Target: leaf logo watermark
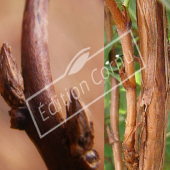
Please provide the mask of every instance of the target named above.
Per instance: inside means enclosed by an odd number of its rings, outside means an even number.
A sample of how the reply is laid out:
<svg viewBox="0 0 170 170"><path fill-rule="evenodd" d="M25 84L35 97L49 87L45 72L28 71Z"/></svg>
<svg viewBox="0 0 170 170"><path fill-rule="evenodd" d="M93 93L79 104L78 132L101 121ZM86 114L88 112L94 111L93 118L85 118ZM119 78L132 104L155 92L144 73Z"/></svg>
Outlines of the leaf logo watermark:
<svg viewBox="0 0 170 170"><path fill-rule="evenodd" d="M89 53L90 47L82 49L81 51L76 54L67 67L66 70L63 75L62 75L51 83L33 95L27 99L26 98L26 103L31 116L38 133L40 138L42 138L47 135L54 130L63 124L67 121L72 118L78 114L83 110L87 108L94 103L105 96L107 94L111 92L111 91L119 86L126 81L131 77L145 68L145 65L141 56L139 49L137 45L134 37L131 31L131 30L122 35L122 36L117 38L113 40L108 44L104 47L100 49L95 53L92 55ZM131 34L133 42L135 45L139 53L139 56L143 64L143 67L141 68L132 75L131 75L126 79L99 96L95 98L87 104L81 109L79 110L71 116L69 117L59 124L56 125L46 132L42 134L41 133L37 123L34 117L30 107L29 102L31 100L38 95L41 95L41 93L48 89L50 86L58 82L63 79L67 76L70 76L75 74L79 72L84 67L86 63L92 60L93 58L98 56L101 52L106 51L108 52L112 45L116 43L118 41L124 36L128 34ZM100 80L97 84L96 81L94 79L94 74L97 70L95 67L91 73L91 77L92 81L96 86L97 87L100 83L101 85L102 80ZM110 76L107 76L105 77L102 72L104 70L108 72L109 73L108 69L107 67L103 67L102 69L101 67L101 74L104 81L106 79ZM115 70L111 68L113 72ZM50 105L52 103L49 103L49 107ZM59 100L58 103L59 105ZM53 115L55 114L50 114Z"/></svg>

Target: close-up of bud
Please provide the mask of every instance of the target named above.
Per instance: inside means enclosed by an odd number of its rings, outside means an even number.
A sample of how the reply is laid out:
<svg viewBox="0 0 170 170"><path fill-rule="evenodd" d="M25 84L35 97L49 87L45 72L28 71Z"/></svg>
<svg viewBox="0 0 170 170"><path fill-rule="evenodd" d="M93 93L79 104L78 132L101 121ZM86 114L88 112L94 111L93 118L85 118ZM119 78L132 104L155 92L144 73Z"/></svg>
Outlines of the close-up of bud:
<svg viewBox="0 0 170 170"><path fill-rule="evenodd" d="M7 43L4 43L1 48L0 53L0 93L3 97L4 99L10 107L16 107L23 106L25 103L24 88L23 79L20 71L17 65L15 60L12 56L11 51L11 47L9 47Z"/></svg>
<svg viewBox="0 0 170 170"><path fill-rule="evenodd" d="M98 86L94 83L102 76L96 72L92 75L96 69L102 69L104 60L103 55L103 43L104 39L103 16L103 4L102 0L64 1L59 0L55 1L43 0L0 0L0 85L0 129L2 129L0 136L0 169L7 170L103 170L104 164L104 105L103 100L96 100L104 91L103 87L104 81Z"/></svg>

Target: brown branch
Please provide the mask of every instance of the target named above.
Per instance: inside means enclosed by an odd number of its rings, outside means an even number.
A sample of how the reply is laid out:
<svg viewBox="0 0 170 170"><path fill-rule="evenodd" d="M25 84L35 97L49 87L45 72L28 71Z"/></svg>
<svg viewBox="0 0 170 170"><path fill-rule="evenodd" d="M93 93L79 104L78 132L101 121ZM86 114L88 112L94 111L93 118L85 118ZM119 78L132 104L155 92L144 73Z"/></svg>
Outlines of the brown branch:
<svg viewBox="0 0 170 170"><path fill-rule="evenodd" d="M115 165L115 169L118 170L123 170L122 150L120 139L119 130L119 88L117 87L111 91L111 103L110 114L111 130L112 132L109 131L109 128L107 128L108 133L109 137L109 140L112 145L114 159ZM110 12L106 5L105 6L105 26L107 39L107 43L108 43L112 40L113 36L112 23L112 17ZM113 65L111 66L116 66L115 59L115 51L114 46L113 46L110 52L109 57L110 63ZM118 82L112 75L111 80L111 86L113 87L117 85L118 83Z"/></svg>
<svg viewBox="0 0 170 170"><path fill-rule="evenodd" d="M28 0L26 5L23 24L22 45L22 65L24 81L26 99L32 95L52 82L49 63L48 48L47 30L47 26L48 0ZM68 141L67 131L64 124L55 130L41 140L41 142L34 140L38 138L36 138L32 131L27 131L28 135L33 139L41 153L49 169L93 169L97 167L98 161L96 153L92 151L93 153L92 157L96 157L96 160L91 161L89 154L85 155L85 150L82 154L82 158L80 154L76 158L70 151L72 150L71 141ZM38 122L42 119L38 113L38 109L40 104L51 103L51 98L55 96L54 86L50 86L46 91L36 97L36 99L32 99L29 103L35 118ZM60 123L63 119L57 105L56 106L58 112L53 116L49 115L48 107L43 108L45 112L44 117L50 117L47 121L39 123L38 125L41 131L41 132L45 132L49 129ZM85 132L80 133L81 137ZM52 113L56 112L53 108ZM79 147L83 150L83 146ZM79 135L74 137L79 138ZM77 143L76 147L80 146ZM75 110L78 108L74 108Z"/></svg>
<svg viewBox="0 0 170 170"><path fill-rule="evenodd" d="M135 76L131 75L135 73L134 64L133 48L132 45L131 35L129 33L124 36L121 39L122 46L124 57L125 73L121 75L127 75L126 76L127 79L128 77L127 86L124 88L128 91L126 92L127 102L127 111L126 126L123 145L124 155L125 162L128 169L137 169L138 165L138 160L137 155L135 149L135 134L131 132L133 132L136 126L136 87ZM119 36L122 36L124 32L125 33L130 30L131 24L130 18L127 11L126 12L126 8L122 6L123 7L123 11L121 12L117 5L115 0L106 0L106 2L111 12L116 25ZM124 81L125 76L123 76L121 81Z"/></svg>
<svg viewBox="0 0 170 170"><path fill-rule="evenodd" d="M142 72L142 80L143 84L142 93L142 105L145 111L145 128L141 134L140 153L140 161L139 168L140 170L159 169L163 169L166 135L169 108L170 104L169 105L170 95L169 97L170 85L169 81L170 75L170 68L168 56L168 47L167 24L167 19L165 7L161 3L157 1L147 0L138 0L137 3L137 13L139 36L140 51L144 61L146 68Z"/></svg>
<svg viewBox="0 0 170 170"><path fill-rule="evenodd" d="M52 81L50 69L48 49L48 36L47 31L48 17L48 0L27 0L23 19L22 42L22 71L23 79L15 62L11 54L10 48L5 44L2 46L0 58L0 65L4 67L0 67L0 80L1 84L0 88L0 92L11 108L10 114L11 118L11 128L24 129L37 148L49 170L88 170L97 169L99 162L99 157L97 152L93 148L93 124L89 117L88 110L84 109L76 116L60 126L41 139L38 134L29 112L25 104L25 97L27 99L43 88L49 85ZM41 93L33 98L28 103L30 108L40 130L41 134L43 134L63 121L64 119L58 105L53 84ZM71 88L71 102L68 109L69 117L84 107L83 103L76 97L72 97L77 95ZM39 108L43 106L43 116L40 112ZM50 102L52 105L49 112ZM24 88L23 85L23 80L24 78ZM73 127L74 131L71 131Z"/></svg>
<svg viewBox="0 0 170 170"><path fill-rule="evenodd" d="M127 18L124 16L123 15L118 6L117 5L116 1L114 0L105 0L107 5L110 10L110 12L111 12L115 23L118 31L120 34L124 34L122 33L126 32L127 29L129 29L128 24L129 24Z"/></svg>

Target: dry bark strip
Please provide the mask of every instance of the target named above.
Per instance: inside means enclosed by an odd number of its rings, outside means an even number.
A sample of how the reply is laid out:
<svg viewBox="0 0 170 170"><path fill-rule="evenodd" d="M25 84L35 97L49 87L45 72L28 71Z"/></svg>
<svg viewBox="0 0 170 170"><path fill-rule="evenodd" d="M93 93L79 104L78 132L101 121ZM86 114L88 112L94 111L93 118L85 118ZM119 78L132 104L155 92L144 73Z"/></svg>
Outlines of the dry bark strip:
<svg viewBox="0 0 170 170"><path fill-rule="evenodd" d="M111 127L111 131L110 133L109 126L107 129L109 137L109 141L112 145L113 154L115 167L115 170L123 170L122 150L121 141L120 143L119 125L119 86L111 91L111 100L110 117ZM107 43L108 43L112 40L113 36L112 23L112 16L107 6L105 4L105 18L104 18L106 34L107 38ZM113 46L109 54L109 57L110 63L112 66L116 66L115 59L115 51L114 46ZM111 78L111 86L113 87L117 85L118 83L118 82L112 75Z"/></svg>
<svg viewBox="0 0 170 170"><path fill-rule="evenodd" d="M99 155L93 148L93 138L94 140L93 124L89 117L89 112L85 109L83 110L72 119L58 127L46 136L40 139L29 112L25 104L25 98L28 98L52 82L52 79L50 69L48 49L48 35L47 31L48 17L48 0L27 0L26 3L23 21L22 40L22 70L23 78L11 54L11 50L5 42L1 48L0 59L0 92L11 108L10 114L11 118L11 128L24 129L37 148L49 170L88 170L97 169L99 162ZM54 86L50 86L49 88L28 102L34 117L42 134L63 121L64 119L56 101ZM76 93L71 89L70 93L72 101L67 109L68 117L80 109L84 107L83 102L75 97ZM43 109L44 113L43 116L46 121L42 121L42 118L38 109L42 105L44 105ZM48 106L51 102L53 96L53 107L50 108L51 112L56 114L50 115Z"/></svg>
<svg viewBox="0 0 170 170"><path fill-rule="evenodd" d="M137 0L137 13L138 25L140 44L140 51L144 60L146 67L142 72L143 91L142 92L143 95L141 105L144 107L145 113L143 114L145 118L143 124L145 124L144 128L141 132L140 158L139 170L159 170L163 169L166 135L169 108L170 104L169 101L170 79L170 60L168 56L168 51L167 18L165 8L160 2L152 0Z"/></svg>
<svg viewBox="0 0 170 170"><path fill-rule="evenodd" d="M138 168L138 159L135 148L135 136L134 129L136 129L136 87L135 76L130 76L135 73L134 64L134 60L132 43L131 36L130 34L127 34L121 38L122 47L124 56L125 73L123 69L120 72L121 78L123 82L127 77L128 79L127 81L123 83L125 90L126 88L127 107L127 111L126 126L123 145L124 159L126 165L128 169L134 169L134 170ZM120 10L115 0L106 0L107 5L111 12L116 25L119 36L121 36L125 33L131 29L131 21L127 11L125 7L122 4L123 11Z"/></svg>

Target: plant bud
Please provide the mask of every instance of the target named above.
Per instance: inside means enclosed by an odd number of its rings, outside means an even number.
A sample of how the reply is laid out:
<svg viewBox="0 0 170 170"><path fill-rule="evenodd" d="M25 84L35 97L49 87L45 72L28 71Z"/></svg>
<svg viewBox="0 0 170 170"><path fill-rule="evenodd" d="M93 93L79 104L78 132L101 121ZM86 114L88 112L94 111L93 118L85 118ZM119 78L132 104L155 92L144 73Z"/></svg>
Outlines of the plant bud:
<svg viewBox="0 0 170 170"><path fill-rule="evenodd" d="M24 105L25 103L24 89L23 80L21 73L14 59L11 54L11 50L7 43L4 43L2 46L0 54L0 92L4 99L10 107L19 107Z"/></svg>

